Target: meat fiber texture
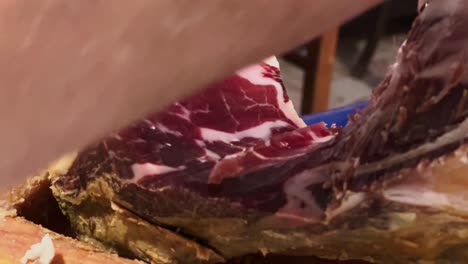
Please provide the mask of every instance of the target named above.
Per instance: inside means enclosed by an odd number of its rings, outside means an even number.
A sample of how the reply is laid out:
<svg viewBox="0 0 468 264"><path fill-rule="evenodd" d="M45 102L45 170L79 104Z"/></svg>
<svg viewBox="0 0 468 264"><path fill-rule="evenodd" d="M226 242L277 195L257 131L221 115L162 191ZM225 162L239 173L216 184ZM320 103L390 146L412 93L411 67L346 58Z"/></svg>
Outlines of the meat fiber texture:
<svg viewBox="0 0 468 264"><path fill-rule="evenodd" d="M246 68L206 89L203 93L174 104L163 112L149 117L77 154L65 171L50 169L54 194L81 239L97 241L106 247L155 263L191 263L218 262L253 253L316 256L333 259L360 259L380 263L465 263L468 258L468 158L467 154L468 118L467 63L468 35L468 0L433 0L421 5L420 13L387 76L374 92L367 108L352 117L348 125L342 128L320 124L306 127L295 112L281 81L278 64L274 57Z"/></svg>

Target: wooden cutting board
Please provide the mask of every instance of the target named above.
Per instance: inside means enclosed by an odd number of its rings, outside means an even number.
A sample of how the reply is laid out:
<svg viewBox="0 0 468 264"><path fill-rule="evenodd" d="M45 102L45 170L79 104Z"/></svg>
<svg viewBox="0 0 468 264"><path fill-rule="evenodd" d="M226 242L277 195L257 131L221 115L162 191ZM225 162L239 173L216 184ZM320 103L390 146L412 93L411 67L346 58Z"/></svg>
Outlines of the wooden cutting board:
<svg viewBox="0 0 468 264"><path fill-rule="evenodd" d="M102 252L91 246L75 240L57 234L23 219L19 217L11 217L7 216L0 220L0 264L8 264L19 263L22 258L32 245L39 243L46 234L50 234L53 241L56 253L53 264L80 264L91 263L99 264L103 263L128 264L135 264L140 262L124 259L112 254Z"/></svg>

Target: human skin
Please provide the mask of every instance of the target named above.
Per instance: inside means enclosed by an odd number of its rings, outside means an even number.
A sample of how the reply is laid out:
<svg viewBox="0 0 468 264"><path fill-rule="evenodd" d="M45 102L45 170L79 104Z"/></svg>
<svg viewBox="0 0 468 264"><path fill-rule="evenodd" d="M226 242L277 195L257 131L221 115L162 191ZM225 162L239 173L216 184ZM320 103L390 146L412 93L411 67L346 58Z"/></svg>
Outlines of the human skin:
<svg viewBox="0 0 468 264"><path fill-rule="evenodd" d="M184 0L163 1L145 0L84 0L76 1L54 0L33 1L27 0L2 0L0 4L0 77L2 84L0 91L0 186L7 187L19 182L61 155L81 148L109 133L151 112L160 110L175 100L182 98L246 65L294 47L330 29L382 1L378 0L296 0L292 1L244 0L206 0L202 1Z"/></svg>

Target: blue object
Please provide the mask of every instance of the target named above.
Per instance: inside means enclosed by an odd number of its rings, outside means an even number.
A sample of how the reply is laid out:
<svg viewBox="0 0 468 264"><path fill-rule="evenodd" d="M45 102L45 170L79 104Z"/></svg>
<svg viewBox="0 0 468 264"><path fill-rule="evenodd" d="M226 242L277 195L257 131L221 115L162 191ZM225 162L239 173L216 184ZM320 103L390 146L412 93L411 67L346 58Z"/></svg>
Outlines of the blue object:
<svg viewBox="0 0 468 264"><path fill-rule="evenodd" d="M321 122L325 122L329 126L335 124L342 127L346 125L348 121L348 115L355 113L357 109L362 109L367 106L368 102L362 102L350 105L343 107L332 109L324 112L308 115L302 117L304 121L307 125L310 125Z"/></svg>

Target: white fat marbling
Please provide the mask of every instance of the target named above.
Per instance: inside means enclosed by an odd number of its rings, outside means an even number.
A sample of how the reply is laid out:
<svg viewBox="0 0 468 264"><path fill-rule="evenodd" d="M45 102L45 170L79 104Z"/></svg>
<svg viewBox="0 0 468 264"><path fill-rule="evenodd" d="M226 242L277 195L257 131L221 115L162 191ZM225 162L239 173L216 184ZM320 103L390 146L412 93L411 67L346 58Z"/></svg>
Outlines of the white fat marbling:
<svg viewBox="0 0 468 264"><path fill-rule="evenodd" d="M203 149L205 150L205 155L209 158L213 160L220 160L221 158L221 156L220 156L216 153L207 149Z"/></svg>
<svg viewBox="0 0 468 264"><path fill-rule="evenodd" d="M331 135L323 137L321 137L316 134L312 131L310 131L310 134L313 140L312 144L317 144L327 142L335 138L335 135Z"/></svg>
<svg viewBox="0 0 468 264"><path fill-rule="evenodd" d="M158 165L150 163L146 163L140 164L137 163L132 165L132 169L134 176L132 180L132 182L137 182L141 179L146 176L153 175L158 175L167 173L180 170L184 168L176 168L162 165Z"/></svg>
<svg viewBox="0 0 468 264"><path fill-rule="evenodd" d="M275 215L279 217L297 221L299 225L302 224L321 222L324 213L317 203L311 191L307 189L308 186L324 182L327 177L318 169L304 171L296 175L284 184L284 190L287 201L286 205L277 211Z"/></svg>
<svg viewBox="0 0 468 264"><path fill-rule="evenodd" d="M202 138L206 141L211 142L216 141L233 142L238 141L244 138L249 138L247 137L262 139L267 139L271 137L271 128L279 128L288 126L289 124L284 121L279 120L277 121L273 121L265 122L258 126L253 127L245 130L233 133L228 133L206 128L200 128Z"/></svg>
<svg viewBox="0 0 468 264"><path fill-rule="evenodd" d="M306 126L304 122L298 115L294 108L293 104L291 100L284 102L284 94L283 89L280 83L275 81L270 78L263 77L264 68L260 64L255 64L247 67L237 72L238 75L243 78L248 80L252 83L256 85L272 85L276 88L277 94L277 98L278 106L288 119L295 123L298 127L304 127ZM279 69L279 63L276 57L272 56L264 60L265 63L271 66L275 67Z"/></svg>
<svg viewBox="0 0 468 264"><path fill-rule="evenodd" d="M157 129L164 133L170 134L181 137L183 134L181 132L173 130L167 127L159 122L157 122L155 126Z"/></svg>
<svg viewBox="0 0 468 264"><path fill-rule="evenodd" d="M363 202L366 198L366 194L364 193L360 193L348 192L342 200L342 201L339 207L332 210L327 211L327 221L330 221L336 217L350 210L351 210Z"/></svg>
<svg viewBox="0 0 468 264"><path fill-rule="evenodd" d="M391 201L402 204L432 208L443 209L447 209L451 211L468 212L468 193L446 193L422 186L408 185L404 185L387 189L383 193L385 200Z"/></svg>
<svg viewBox="0 0 468 264"><path fill-rule="evenodd" d="M263 61L267 64L271 66L275 67L279 69L280 65L279 62L275 56L271 56L267 58Z"/></svg>
<svg viewBox="0 0 468 264"><path fill-rule="evenodd" d="M190 114L191 114L189 110L178 102L174 103L174 105L178 107L179 107L182 112L183 113L173 113L173 114L182 118L183 119L191 121L190 120Z"/></svg>

